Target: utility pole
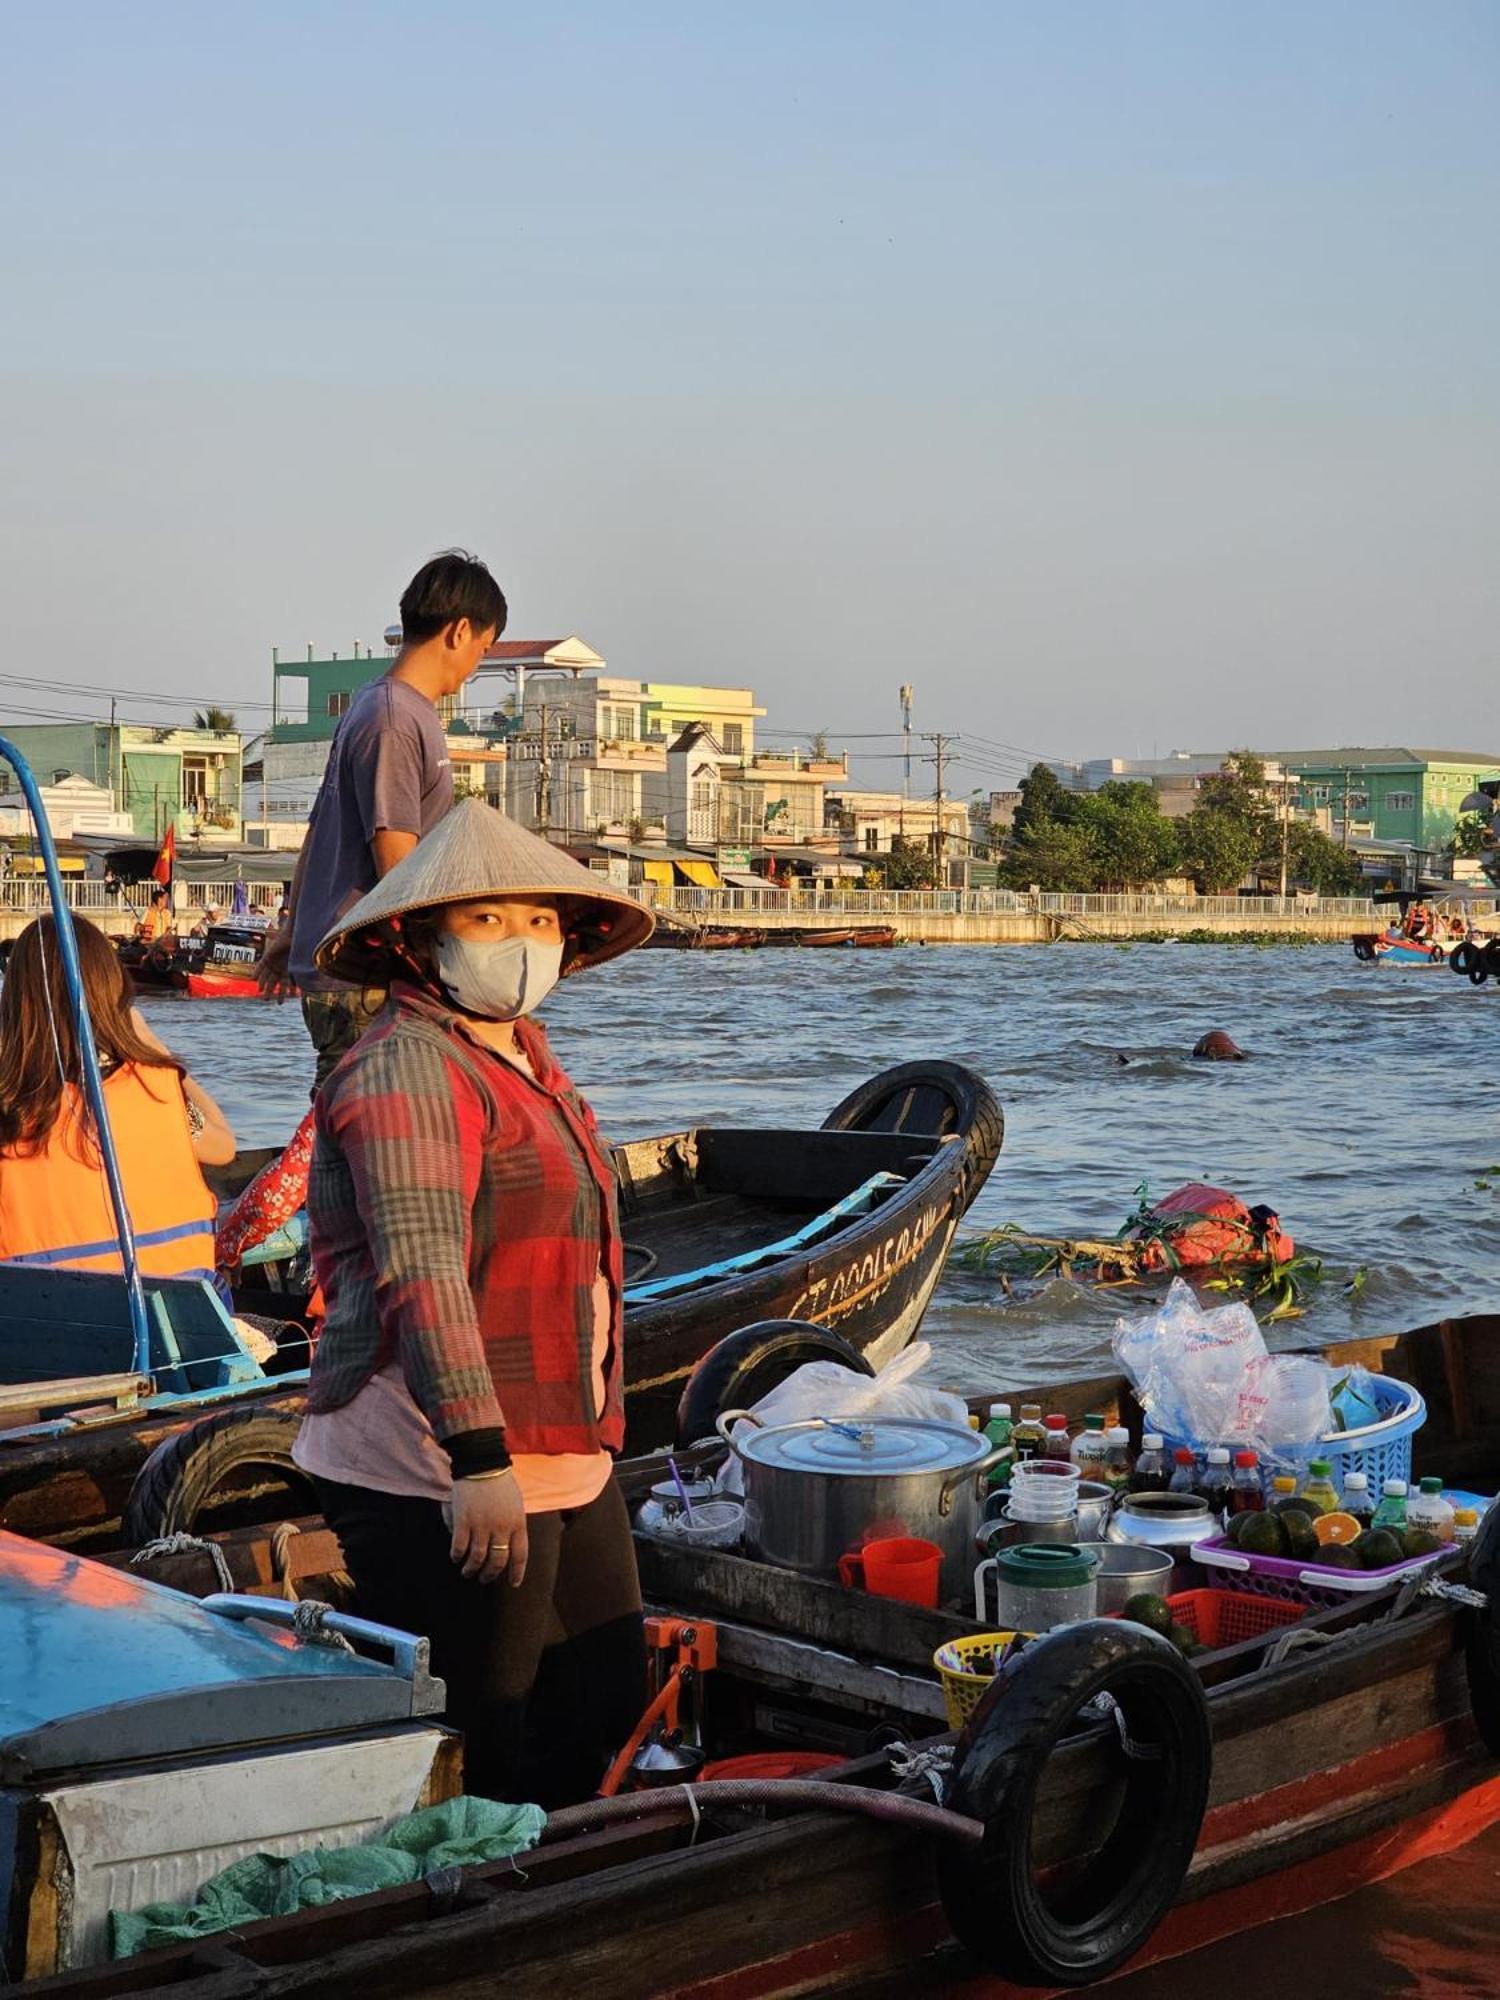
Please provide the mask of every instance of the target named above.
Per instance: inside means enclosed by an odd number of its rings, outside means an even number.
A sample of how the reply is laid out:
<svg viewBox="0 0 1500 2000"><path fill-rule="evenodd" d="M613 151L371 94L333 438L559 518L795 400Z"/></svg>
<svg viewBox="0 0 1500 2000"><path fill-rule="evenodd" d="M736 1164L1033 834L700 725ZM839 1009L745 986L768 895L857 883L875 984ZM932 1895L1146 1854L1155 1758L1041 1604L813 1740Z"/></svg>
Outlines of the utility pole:
<svg viewBox="0 0 1500 2000"><path fill-rule="evenodd" d="M1281 832L1280 855L1280 896L1284 903L1288 890L1289 826L1289 775L1284 772L1281 783Z"/></svg>
<svg viewBox="0 0 1500 2000"><path fill-rule="evenodd" d="M550 795L551 791L548 742L549 708L544 702L540 711L541 733L535 787L535 817L537 830L545 837L550 819Z"/></svg>
<svg viewBox="0 0 1500 2000"><path fill-rule="evenodd" d="M940 877L945 868L945 828L944 817L945 791L944 776L951 745L960 740L957 736L941 732L924 733L924 740L934 744L934 755L923 760L935 765L936 851Z"/></svg>
<svg viewBox="0 0 1500 2000"><path fill-rule="evenodd" d="M901 830L904 836L904 809L910 795L911 771L911 726L914 689L911 684L903 684L899 690L902 719L903 751L904 765L901 822Z"/></svg>

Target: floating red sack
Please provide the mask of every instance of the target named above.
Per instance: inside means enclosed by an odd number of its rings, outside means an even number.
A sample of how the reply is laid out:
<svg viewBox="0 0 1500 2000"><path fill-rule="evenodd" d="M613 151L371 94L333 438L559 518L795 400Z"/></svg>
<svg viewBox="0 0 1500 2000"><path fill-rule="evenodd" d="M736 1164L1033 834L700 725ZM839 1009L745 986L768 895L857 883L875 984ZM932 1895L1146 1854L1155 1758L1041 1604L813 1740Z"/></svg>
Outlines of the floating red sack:
<svg viewBox="0 0 1500 2000"><path fill-rule="evenodd" d="M1196 1182L1178 1189L1133 1219L1127 1240L1139 1246L1138 1267L1141 1271L1192 1269L1207 1266L1261 1266L1289 1261L1294 1253L1294 1241L1281 1230L1277 1213L1265 1206L1250 1207L1229 1191Z"/></svg>

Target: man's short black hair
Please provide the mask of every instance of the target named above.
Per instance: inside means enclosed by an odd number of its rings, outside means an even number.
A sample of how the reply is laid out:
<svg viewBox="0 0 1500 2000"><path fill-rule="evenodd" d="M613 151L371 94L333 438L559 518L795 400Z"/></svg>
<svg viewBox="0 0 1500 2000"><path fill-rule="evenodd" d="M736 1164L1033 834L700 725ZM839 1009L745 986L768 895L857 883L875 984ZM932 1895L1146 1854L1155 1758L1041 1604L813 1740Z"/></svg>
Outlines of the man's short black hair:
<svg viewBox="0 0 1500 2000"><path fill-rule="evenodd" d="M448 549L429 560L414 576L400 599L402 643L420 642L436 636L459 619L467 618L476 632L494 626L497 636L505 627L509 611L503 593L483 561L461 549Z"/></svg>

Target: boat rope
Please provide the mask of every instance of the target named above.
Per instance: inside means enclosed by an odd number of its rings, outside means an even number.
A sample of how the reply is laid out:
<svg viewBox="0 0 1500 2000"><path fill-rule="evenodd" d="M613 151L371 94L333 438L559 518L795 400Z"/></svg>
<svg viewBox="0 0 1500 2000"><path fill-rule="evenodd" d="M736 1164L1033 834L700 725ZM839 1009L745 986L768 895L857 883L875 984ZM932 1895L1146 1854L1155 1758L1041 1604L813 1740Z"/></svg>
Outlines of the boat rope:
<svg viewBox="0 0 1500 2000"><path fill-rule="evenodd" d="M1079 1710L1079 1715L1091 1721L1113 1721L1122 1751L1127 1758L1134 1761L1161 1761L1164 1751L1160 1744L1142 1743L1131 1736L1123 1709L1115 1698L1106 1692L1101 1692Z"/></svg>
<svg viewBox="0 0 1500 2000"><path fill-rule="evenodd" d="M1312 1650L1337 1643L1341 1639L1352 1635L1345 1633L1333 1633L1292 1627L1281 1632L1267 1648L1261 1660L1259 1670L1264 1671L1280 1665L1295 1651ZM1352 1628L1355 1633L1362 1628Z"/></svg>
<svg viewBox="0 0 1500 2000"><path fill-rule="evenodd" d="M212 1560L219 1588L226 1593L233 1594L236 1586L222 1548L218 1543L182 1531L146 1542L130 1556L130 1568L154 1558L193 1554L206 1554Z"/></svg>
<svg viewBox="0 0 1500 2000"><path fill-rule="evenodd" d="M955 1747L951 1742L931 1748L917 1749L905 1741L889 1745L887 1754L892 1773L901 1788L929 1786L938 1805L944 1804L953 1769Z"/></svg>
<svg viewBox="0 0 1500 2000"><path fill-rule="evenodd" d="M297 1602L297 1593L295 1584L290 1575L290 1541L302 1531L296 1522L283 1521L272 1527L270 1539L270 1555L273 1579L280 1587L282 1595L289 1601Z"/></svg>
<svg viewBox="0 0 1500 2000"><path fill-rule="evenodd" d="M1421 1597L1443 1600L1475 1610L1488 1610L1491 1601L1486 1593L1466 1585L1450 1582L1438 1576L1425 1581L1418 1593Z"/></svg>
<svg viewBox="0 0 1500 2000"><path fill-rule="evenodd" d="M317 1599L302 1599L295 1604L292 1621L293 1629L305 1642L353 1654L356 1650L344 1635L327 1627L324 1621L331 1615L335 1615L333 1607Z"/></svg>

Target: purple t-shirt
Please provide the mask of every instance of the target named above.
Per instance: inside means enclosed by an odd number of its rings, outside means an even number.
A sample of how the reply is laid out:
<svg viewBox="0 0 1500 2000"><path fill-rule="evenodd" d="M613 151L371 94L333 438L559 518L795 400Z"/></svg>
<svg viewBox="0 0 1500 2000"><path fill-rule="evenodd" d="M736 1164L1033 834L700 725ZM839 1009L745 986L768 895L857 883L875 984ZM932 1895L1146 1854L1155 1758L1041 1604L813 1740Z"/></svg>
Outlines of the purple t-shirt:
<svg viewBox="0 0 1500 2000"><path fill-rule="evenodd" d="M309 822L305 863L294 920L290 964L292 976L303 990L339 990L341 984L316 973L313 955L323 936L378 880L371 849L372 837L380 830L425 835L453 806L453 779L443 728L435 704L406 683L383 675L357 692L335 735L324 776Z"/></svg>

